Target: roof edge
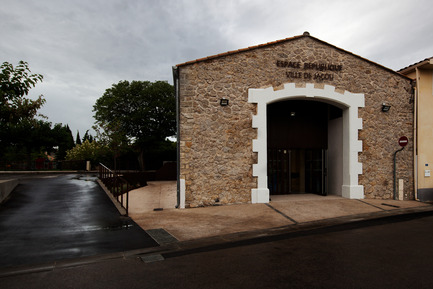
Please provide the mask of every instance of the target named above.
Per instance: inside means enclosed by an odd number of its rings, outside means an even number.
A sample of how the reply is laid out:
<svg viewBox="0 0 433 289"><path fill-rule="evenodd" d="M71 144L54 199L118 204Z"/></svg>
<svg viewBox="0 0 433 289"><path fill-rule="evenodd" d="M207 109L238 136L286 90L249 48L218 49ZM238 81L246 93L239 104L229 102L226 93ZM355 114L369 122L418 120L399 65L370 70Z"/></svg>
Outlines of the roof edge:
<svg viewBox="0 0 433 289"><path fill-rule="evenodd" d="M334 48L338 50L351 55L367 62L387 71L398 75L408 80L412 79L403 74L387 67L348 51L312 36L311 36L309 32L304 32L303 35L300 35L287 38L253 46L248 47L230 51L201 58L189 61L182 63L176 65L176 67L180 67L189 65L205 61L236 54L257 49L286 42L292 41L306 37L313 39L321 43Z"/></svg>
<svg viewBox="0 0 433 289"><path fill-rule="evenodd" d="M404 74L416 69L418 67L422 66L426 64L432 64L433 58L433 57L430 57L415 63L403 68L398 70L399 73Z"/></svg>
<svg viewBox="0 0 433 289"><path fill-rule="evenodd" d="M229 51L222 53L209 56L206 57L193 60L182 63L175 65L178 67L184 66L200 62L217 58L235 54L248 51L268 46L286 42L305 37L305 35L298 35L300 36L296 36L279 40L274 41L265 43L266 44L261 44L235 50Z"/></svg>

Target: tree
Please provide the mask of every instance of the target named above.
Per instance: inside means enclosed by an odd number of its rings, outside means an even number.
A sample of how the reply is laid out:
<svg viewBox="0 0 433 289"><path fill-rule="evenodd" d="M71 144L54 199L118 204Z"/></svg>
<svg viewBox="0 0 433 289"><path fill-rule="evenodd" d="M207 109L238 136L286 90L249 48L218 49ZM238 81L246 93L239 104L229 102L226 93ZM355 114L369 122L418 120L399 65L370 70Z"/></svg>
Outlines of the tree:
<svg viewBox="0 0 433 289"><path fill-rule="evenodd" d="M176 127L175 110L175 96L173 86L166 82L162 81L151 82L147 81L121 81L117 84L113 84L96 102L93 109L95 113L94 117L97 125L103 130L110 140L120 143L124 143L124 138L139 148L141 164L142 169L144 169L144 153L159 143L164 142L166 138L175 134Z"/></svg>
<svg viewBox="0 0 433 289"><path fill-rule="evenodd" d="M37 110L41 108L45 101L41 95L35 100L25 98L31 88L35 86L37 82L42 81L43 77L41 74L30 74L30 70L26 62L20 61L17 67L15 69L12 64L5 62L1 65L0 82L0 121L2 124L9 123L17 123L25 119L33 119L37 112Z"/></svg>
<svg viewBox="0 0 433 289"><path fill-rule="evenodd" d="M108 153L108 148L104 145L100 143L95 141L89 143L89 140L85 140L82 144L76 145L73 149L66 151L66 160L83 160L90 161L95 164L105 160Z"/></svg>
<svg viewBox="0 0 433 289"><path fill-rule="evenodd" d="M77 131L76 140L76 145L81 145L82 143L80 136L79 131Z"/></svg>
<svg viewBox="0 0 433 289"><path fill-rule="evenodd" d="M16 67L6 61L1 65L0 82L0 159L5 162L10 163L27 160L29 165L34 158L44 157L48 154L56 152L56 160L63 160L66 155L66 151L74 147L74 140L68 125L55 124L53 128L51 123L37 118L37 112L45 102L41 94L36 100L32 100L25 97L29 93L30 89L43 80L42 74L32 74L26 62L20 61Z"/></svg>
<svg viewBox="0 0 433 289"><path fill-rule="evenodd" d="M112 119L109 123L105 122L101 122L98 126L93 127L96 132L97 132L99 140L108 147L111 152L113 159L114 170L118 169L117 168L117 158L130 149L130 143L126 135L120 130L120 126L118 122Z"/></svg>
<svg viewBox="0 0 433 289"><path fill-rule="evenodd" d="M25 119L14 126L13 129L8 128L8 146L3 149L3 160L7 161L18 160L29 160L44 156L44 152L51 152L54 140L53 140L51 132L51 124L42 120L36 121Z"/></svg>
<svg viewBox="0 0 433 289"><path fill-rule="evenodd" d="M6 61L1 65L0 80L0 157L4 158L5 154L12 152L24 152L31 153L30 145L33 147L41 143L37 140L32 145L30 136L36 136L33 131L46 128L46 124L35 119L37 112L45 102L41 94L36 100L29 99L25 97L29 93L30 89L43 79L42 74L32 74L26 62L20 61L16 67Z"/></svg>
<svg viewBox="0 0 433 289"><path fill-rule="evenodd" d="M93 137L89 132L89 131L88 129L85 133L84 137L83 138L83 142L87 140L91 143L92 141L93 143Z"/></svg>
<svg viewBox="0 0 433 289"><path fill-rule="evenodd" d="M64 126L61 124L55 124L55 125L52 130L52 134L54 139L55 139L55 146L57 146L58 147L56 155L56 159L59 160L64 160L66 156L66 152L71 149L75 147L74 139L71 131L68 125Z"/></svg>

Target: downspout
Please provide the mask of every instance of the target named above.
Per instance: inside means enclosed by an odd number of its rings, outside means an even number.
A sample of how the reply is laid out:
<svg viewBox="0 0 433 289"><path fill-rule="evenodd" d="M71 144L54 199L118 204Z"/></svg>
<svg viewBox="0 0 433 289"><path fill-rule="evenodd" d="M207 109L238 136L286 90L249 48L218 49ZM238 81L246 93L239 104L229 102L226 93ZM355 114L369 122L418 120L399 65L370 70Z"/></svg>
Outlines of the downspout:
<svg viewBox="0 0 433 289"><path fill-rule="evenodd" d="M176 129L177 151L177 163L176 161L177 167L177 201L176 208L180 208L180 117L179 86L179 71L177 66L173 66L172 68L174 85L175 89L176 107Z"/></svg>
<svg viewBox="0 0 433 289"><path fill-rule="evenodd" d="M418 68L415 68L416 71L415 84L413 87L414 89L414 198L419 201L417 192L418 190L418 91L419 91L418 87L419 83L418 79L419 75L419 71Z"/></svg>

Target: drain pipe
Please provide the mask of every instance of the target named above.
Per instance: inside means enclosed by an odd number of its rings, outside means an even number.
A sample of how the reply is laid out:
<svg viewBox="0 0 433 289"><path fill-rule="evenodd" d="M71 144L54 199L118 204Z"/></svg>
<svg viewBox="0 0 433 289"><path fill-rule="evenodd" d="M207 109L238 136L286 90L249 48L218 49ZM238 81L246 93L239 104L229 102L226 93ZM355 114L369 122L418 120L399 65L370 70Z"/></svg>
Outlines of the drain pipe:
<svg viewBox="0 0 433 289"><path fill-rule="evenodd" d="M414 83L412 81L412 85L414 90L413 95L414 93L414 148L414 196L415 200L419 201L418 196L418 101L419 83L418 78L419 80L419 70L417 66L414 71L416 71Z"/></svg>
<svg viewBox="0 0 433 289"><path fill-rule="evenodd" d="M394 178L393 195L393 199L396 200L396 156L398 152L402 151L405 147L403 146L402 148L394 152Z"/></svg>
<svg viewBox="0 0 433 289"><path fill-rule="evenodd" d="M172 68L174 85L175 89L176 107L176 130L177 152L177 201L176 208L180 208L180 154L180 129L179 125L180 121L179 100L179 71L177 66L173 66Z"/></svg>

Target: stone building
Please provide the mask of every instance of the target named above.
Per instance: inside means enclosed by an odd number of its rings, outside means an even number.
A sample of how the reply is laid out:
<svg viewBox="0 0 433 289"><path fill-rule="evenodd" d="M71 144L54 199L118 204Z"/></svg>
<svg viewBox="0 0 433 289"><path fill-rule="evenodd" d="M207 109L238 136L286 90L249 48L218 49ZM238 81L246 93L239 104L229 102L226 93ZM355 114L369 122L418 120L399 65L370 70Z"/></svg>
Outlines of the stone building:
<svg viewBox="0 0 433 289"><path fill-rule="evenodd" d="M433 201L433 178L432 174L433 158L433 150L431 149L433 141L433 79L433 56L402 69L399 72L409 77L413 80L415 93L414 94L414 105L415 109L414 114L415 122L414 129L415 133L414 142L416 150L415 151L415 189L416 199L423 201Z"/></svg>
<svg viewBox="0 0 433 289"><path fill-rule="evenodd" d="M191 207L239 203L267 203L273 194L289 194L310 193L323 195L330 194L351 198L395 198L414 199L413 150L413 97L410 79L392 70L311 36L307 32L302 35L182 63L173 68L178 105L179 189L178 195L180 206ZM396 155L396 172L394 177L394 152L400 149L398 141L402 135L409 139L408 145Z"/></svg>

